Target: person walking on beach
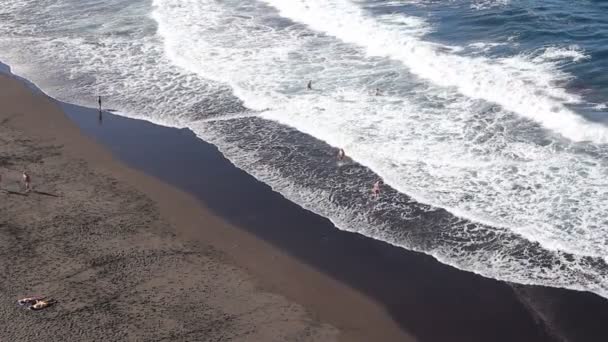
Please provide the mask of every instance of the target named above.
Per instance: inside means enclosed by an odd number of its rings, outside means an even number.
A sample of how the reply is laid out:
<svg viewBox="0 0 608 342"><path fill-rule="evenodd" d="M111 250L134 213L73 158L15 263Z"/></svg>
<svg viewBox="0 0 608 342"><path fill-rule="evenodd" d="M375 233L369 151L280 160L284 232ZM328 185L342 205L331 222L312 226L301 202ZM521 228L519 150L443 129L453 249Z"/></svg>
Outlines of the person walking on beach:
<svg viewBox="0 0 608 342"><path fill-rule="evenodd" d="M98 104L99 108L98 115L98 121L99 125L102 125L103 121L102 103L101 96L98 96Z"/></svg>
<svg viewBox="0 0 608 342"><path fill-rule="evenodd" d="M375 182L372 188L372 196L374 199L378 199L380 195L380 190L382 183L383 185L382 180L377 180L379 181Z"/></svg>
<svg viewBox="0 0 608 342"><path fill-rule="evenodd" d="M345 157L345 151L341 148L340 148L337 155L338 160L342 161Z"/></svg>
<svg viewBox="0 0 608 342"><path fill-rule="evenodd" d="M24 184L25 188L25 192L29 192L31 189L31 179L28 173L24 171L22 177Z"/></svg>
<svg viewBox="0 0 608 342"><path fill-rule="evenodd" d="M312 90L312 80L309 80L308 85L307 83L307 88L308 90Z"/></svg>

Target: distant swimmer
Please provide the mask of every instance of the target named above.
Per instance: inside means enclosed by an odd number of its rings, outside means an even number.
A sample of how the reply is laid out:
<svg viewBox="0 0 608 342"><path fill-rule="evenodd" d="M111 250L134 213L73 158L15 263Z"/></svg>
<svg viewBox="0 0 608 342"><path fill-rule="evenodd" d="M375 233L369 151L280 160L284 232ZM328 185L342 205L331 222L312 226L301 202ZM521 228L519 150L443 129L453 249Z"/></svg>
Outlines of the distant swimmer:
<svg viewBox="0 0 608 342"><path fill-rule="evenodd" d="M380 195L380 189L383 183L382 184L382 180L377 180L379 181L375 182L372 188L372 196L374 199L378 199Z"/></svg>
<svg viewBox="0 0 608 342"><path fill-rule="evenodd" d="M375 96L381 96L382 94L379 88L376 88L375 92Z"/></svg>
<svg viewBox="0 0 608 342"><path fill-rule="evenodd" d="M345 157L345 151L341 148L340 148L337 155L338 160L342 161Z"/></svg>
<svg viewBox="0 0 608 342"><path fill-rule="evenodd" d="M312 90L312 80L309 80L308 85L307 83L307 88L308 90Z"/></svg>

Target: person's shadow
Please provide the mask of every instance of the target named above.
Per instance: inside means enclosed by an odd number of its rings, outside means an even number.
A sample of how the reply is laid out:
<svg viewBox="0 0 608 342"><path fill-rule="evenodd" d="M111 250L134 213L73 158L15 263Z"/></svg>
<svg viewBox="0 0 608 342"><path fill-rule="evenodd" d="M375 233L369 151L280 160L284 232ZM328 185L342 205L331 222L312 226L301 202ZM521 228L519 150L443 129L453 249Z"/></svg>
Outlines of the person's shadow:
<svg viewBox="0 0 608 342"><path fill-rule="evenodd" d="M53 194L48 192L38 191L35 190L30 192L35 193L41 195L53 197L60 197L59 195Z"/></svg>
<svg viewBox="0 0 608 342"><path fill-rule="evenodd" d="M0 191L1 191L6 193L10 195L16 195L23 196L27 196L27 194L20 192L9 190L3 189L1 190Z"/></svg>

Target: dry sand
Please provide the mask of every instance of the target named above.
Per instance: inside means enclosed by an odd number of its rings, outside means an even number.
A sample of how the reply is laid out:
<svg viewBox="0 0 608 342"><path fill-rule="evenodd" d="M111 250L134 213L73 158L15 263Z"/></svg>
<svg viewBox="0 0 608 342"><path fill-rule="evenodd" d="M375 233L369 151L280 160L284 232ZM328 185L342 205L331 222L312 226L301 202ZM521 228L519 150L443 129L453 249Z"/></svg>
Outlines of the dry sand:
<svg viewBox="0 0 608 342"><path fill-rule="evenodd" d="M320 322L303 307L279 295L260 290L250 274L212 246L194 242L176 235L174 227L160 213L158 204L119 177L137 177L136 173L114 161L109 155L78 134L51 100L43 95L33 95L20 83L5 76L0 76L0 171L2 177L0 202L0 341L327 341L336 339L338 330ZM51 296L59 303L45 310L35 312L15 305L17 297L36 294ZM34 191L25 195L19 182L23 169L31 174ZM199 221L195 225L203 227L214 222ZM141 175L152 187L153 181ZM158 184L159 193L165 187Z"/></svg>

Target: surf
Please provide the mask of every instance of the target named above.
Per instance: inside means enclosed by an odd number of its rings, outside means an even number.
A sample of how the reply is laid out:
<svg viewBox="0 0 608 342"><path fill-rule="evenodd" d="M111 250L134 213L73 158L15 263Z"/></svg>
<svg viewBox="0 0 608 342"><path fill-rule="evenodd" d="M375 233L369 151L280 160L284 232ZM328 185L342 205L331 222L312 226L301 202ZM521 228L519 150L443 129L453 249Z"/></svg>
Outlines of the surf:
<svg viewBox="0 0 608 342"><path fill-rule="evenodd" d="M608 154L604 145L592 141L599 136L573 108L586 100L559 85L574 77L561 69L564 64L584 63L594 55L581 48L560 45L520 48L516 39L443 44L428 37L438 29L432 17L411 14L395 2L388 11L379 3L337 1L296 3L188 0L155 0L150 9L147 2L132 2L132 8L106 3L107 13L84 19L78 8L63 0L61 16L49 7L28 7L33 3L13 2L23 24L1 22L0 54L19 73L25 74L51 95L70 102L94 105L92 94L102 94L122 114L174 127L190 128L201 138L215 144L231 161L299 205L329 218L341 229L353 231L406 248L430 254L445 263L490 277L510 281L588 290L607 295L605 255L606 165ZM569 138L563 128L552 129L537 118L547 106L555 107L559 120L582 122L577 136ZM385 179L390 200L369 203L369 188L378 176ZM355 162L336 170L331 146L343 148ZM32 11L54 20L27 23ZM516 53L500 56L491 54L493 48L509 48ZM484 88L506 96L496 99L476 88ZM312 79L314 88L308 92L305 84ZM60 20L81 20L64 26ZM375 34L376 42L361 35ZM331 16L334 23L318 22ZM375 88L380 88L383 96L375 96ZM80 32L91 23L92 31Z"/></svg>
<svg viewBox="0 0 608 342"><path fill-rule="evenodd" d="M598 201L607 185L602 174L605 149L599 149L599 156L587 153L585 145L568 146L559 135L578 141L604 142L605 127L588 122L567 107L583 100L555 84L570 78L557 67L564 59L583 60L586 56L578 50L549 48L539 53L497 58L457 55L462 48L424 41L424 37L431 29L426 20L390 15L370 19L360 7L346 1L264 2L276 8L277 12L256 3L241 8L235 3L218 4L213 2L156 0L153 16L159 23L159 35L163 38L167 55L176 65L209 79L227 83L248 108L263 110L261 118L286 125L335 146L344 147L350 156L382 177L392 187L422 203L446 209L458 217L513 233L541 246L557 260L562 253L601 258L607 250L599 238L605 235L601 225L604 208ZM198 125L196 129L203 138L212 140L238 165L274 187L293 201L335 220L341 209L329 210L318 204L320 200L296 195L306 192L292 182L282 187L276 175L281 166L266 165L256 172L253 161L237 163L242 157L221 137ZM535 282L578 288L571 275L549 281L530 275L526 278L511 266L499 264L513 271L507 275L492 271L493 266L484 261L492 256L480 254L462 260L450 251L424 250L446 263L493 277L520 282ZM419 248L387 234L379 234L377 228L357 229L361 233L411 249ZM337 220L337 225L345 230L356 222ZM307 91L304 86L309 78L315 80L314 91ZM385 96L372 96L375 87L382 87ZM599 235L589 240L589 231ZM456 228L451 234L455 237L461 233ZM583 222L579 215L582 210L586 216ZM469 265L475 258L477 266Z"/></svg>
<svg viewBox="0 0 608 342"><path fill-rule="evenodd" d="M230 20L235 31L229 28L221 32L228 40L237 38L244 46L227 48L212 46L205 39L209 26L226 27L221 18L240 18L229 10L198 0L183 7L184 12L155 13L155 18L160 21L159 32L165 39L167 54L179 65L208 78L227 81L248 108L273 108L261 114L263 118L280 122L337 146L345 147L358 162L369 167L384 178L390 185L422 202L447 209L458 216L489 225L508 228L548 248L589 255L603 255L604 247L587 240L582 243L564 240L564 232L577 225L573 217L551 219L552 206L542 205L546 199L559 198L550 193L554 189L539 190L537 185L558 180L562 173L545 170L564 170L569 173L594 174L591 166L586 170L575 170L580 167L563 161L569 158L585 158L568 152L556 153L551 145L541 146L514 143L518 135L492 132L494 128L503 129L523 124L506 111L462 94L459 88L414 84L399 90L386 82L388 95L378 98L369 94L373 85L356 80L351 84L341 83L340 77L347 72L359 71L356 64L342 69L333 66L333 60L343 63L334 53L349 49L329 40L326 44L318 44L309 54L324 56L324 60L302 66L300 59L283 58L277 68L267 67L266 61L303 49L317 37L296 26L288 26L282 30L248 18L245 22ZM326 2L314 2L308 9L296 6L288 9L302 15L314 8L314 18L321 22L324 15L338 15ZM297 88L297 82L304 83L307 76L321 76L322 93L307 93ZM355 50L349 52L359 64L385 71L384 61L371 62L366 55ZM354 10L341 8L340 17L356 26L372 25L350 14ZM532 61L525 61L530 73L536 76L550 66ZM596 192L584 183L586 179L578 178L573 181L579 189ZM165 18L184 18L171 22L171 34L163 30ZM244 28L261 32L249 40L243 38ZM419 43L419 37L404 35L390 41L397 42L407 39ZM516 189L535 189L531 195L520 196ZM205 13L208 22L185 13L186 8L190 14ZM568 212L567 204L553 201L552 205ZM531 126L528 133L543 135L542 130ZM360 76L364 81L371 76L363 69ZM423 163L418 159L423 155L434 157ZM197 51L212 51L214 57L207 53L197 57ZM171 2L161 2L156 5L172 8ZM510 63L525 60L520 56L512 58ZM188 46L190 51L182 54L181 46ZM417 19L417 29L427 24ZM209 60L209 69L198 60ZM504 73L489 75L500 80ZM579 165L597 165L594 160ZM472 123L479 132L465 126ZM492 204L496 197L502 199L498 204ZM431 133L424 128L431 126L435 130ZM297 73L311 69L312 74ZM554 93L566 93L560 89L554 89ZM195 42L189 42L190 37L198 37ZM438 108L428 107L433 101ZM375 31L382 25L375 22ZM581 206L588 201L580 198ZM544 78L555 77L552 72ZM421 44L425 50L432 47ZM350 32L351 26L343 28ZM323 70L321 75L315 68ZM593 177L601 183L600 177ZM257 55L255 51L265 51Z"/></svg>
<svg viewBox="0 0 608 342"><path fill-rule="evenodd" d="M567 75L561 75L557 70L538 64L532 64L522 58L509 58L494 60L482 57L469 57L440 52L434 45L409 35L398 27L379 23L366 15L361 8L346 0L326 1L315 0L295 2L275 0L263 0L277 9L281 15L307 25L312 29L334 36L344 41L364 47L367 53L373 56L384 56L400 61L419 77L426 79L441 87L453 87L467 97L486 100L533 121L574 141L588 141L604 144L608 141L608 129L604 126L588 122L567 108L565 104L572 104L580 102L579 98L554 85Z"/></svg>

